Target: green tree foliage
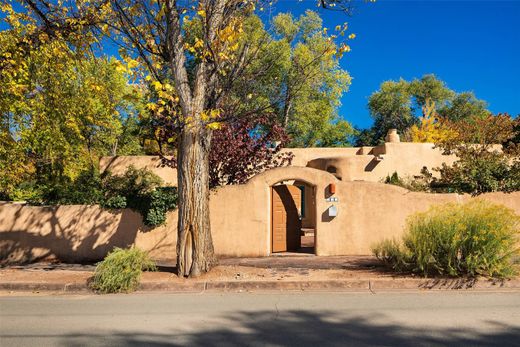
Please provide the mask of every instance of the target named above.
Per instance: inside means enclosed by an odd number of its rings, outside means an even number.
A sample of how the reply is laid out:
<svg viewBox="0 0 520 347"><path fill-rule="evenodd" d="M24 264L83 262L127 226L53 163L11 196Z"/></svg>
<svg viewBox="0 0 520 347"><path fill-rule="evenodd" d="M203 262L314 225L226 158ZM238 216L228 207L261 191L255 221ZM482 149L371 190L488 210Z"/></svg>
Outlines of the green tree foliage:
<svg viewBox="0 0 520 347"><path fill-rule="evenodd" d="M339 58L336 54L337 47L327 50L331 40L325 35L322 20L317 13L308 10L296 20L291 14L281 14L274 18L273 23L276 36L286 45L288 54L282 70L278 72L279 76L275 97L283 96L281 101L278 105L278 113L289 134L292 138L292 146L305 147L334 145L343 146L348 143L349 136L353 135L353 128L347 123L339 119L337 112L343 93L347 91L351 81L350 75L340 67Z"/></svg>
<svg viewBox="0 0 520 347"><path fill-rule="evenodd" d="M290 14L281 14L274 18L273 23L276 36L287 45L289 54L278 79L280 82L276 91L276 95L283 95L278 112L282 121L292 139L292 145L300 147L325 146L332 141L325 138L334 131L332 142L343 146L354 130L343 121L339 121L337 109L340 105L341 96L347 91L351 81L350 75L340 67L338 58L333 50L323 54L329 44L329 39L325 36L322 20L316 12L308 11L295 20Z"/></svg>
<svg viewBox="0 0 520 347"><path fill-rule="evenodd" d="M398 81L387 81L382 83L379 90L373 93L369 99L368 106L375 123L370 129L363 130L357 138L356 145L376 145L382 143L388 130L395 127L404 140L411 140L409 129L413 126L419 126L423 118L434 115L450 121L456 121L464 119L484 117L490 114L484 101L477 99L472 92L457 93L448 88L446 84L435 76L430 74L411 81L406 81L402 79ZM433 118L431 121L437 122Z"/></svg>
<svg viewBox="0 0 520 347"><path fill-rule="evenodd" d="M413 114L412 101L412 97L409 86L409 83L403 80L396 81L387 81L382 83L379 90L370 96L368 104L369 110L374 120L374 124L370 133L371 137L368 143L360 144L363 145L376 145L383 141L389 129L396 128L400 134L401 134L418 121Z"/></svg>
<svg viewBox="0 0 520 347"><path fill-rule="evenodd" d="M451 98L456 94L453 91L449 89L445 83L434 76L434 75L430 74L426 75L419 79L415 79L409 83L409 87L410 93L413 98L415 103L413 106L415 111L421 111L423 107L430 103L434 103L438 107L442 106L448 103Z"/></svg>
<svg viewBox="0 0 520 347"><path fill-rule="evenodd" d="M483 118L489 115L491 113L487 108L488 104L484 101L476 98L473 92L464 92L455 95L446 106L445 105L438 110L439 114L444 118L451 121L457 121L474 117L479 118Z"/></svg>
<svg viewBox="0 0 520 347"><path fill-rule="evenodd" d="M323 132L320 139L315 143L316 146L321 147L347 147L351 146L356 131L348 121L342 120L336 120L325 125Z"/></svg>
<svg viewBox="0 0 520 347"><path fill-rule="evenodd" d="M337 113L341 97L348 89L352 79L347 71L343 70L339 63L342 54L349 51L350 47L346 43L338 44L331 40L331 36L341 37L345 40L353 39L356 35L343 36L347 27L340 26L332 30L335 34L329 35L323 25L322 20L316 12L308 10L298 18L294 18L290 13L279 14L273 18L271 30L266 28L259 17L251 16L245 20L243 40L250 46L249 50L256 59L246 68L243 77L237 81L234 91L236 99L246 99L249 107L253 105L258 109L272 110L292 139L289 146L298 147L326 146L332 144L336 146L347 146L354 130L348 123L340 118ZM268 73L258 75L258 66L269 66Z"/></svg>
<svg viewBox="0 0 520 347"><path fill-rule="evenodd" d="M241 76L237 78L231 95L222 106L222 114L240 114L252 109L257 110L264 115L268 113L274 115L292 139L288 145L292 147L333 146L349 146L355 131L350 124L339 117L337 112L342 95L347 91L351 81L350 75L339 64L341 54L350 50L349 45L335 43L330 39L319 15L313 11L307 11L296 19L289 13L279 14L273 18L271 27L267 28L259 17L254 15L245 18L243 24L243 33L239 40L241 45L247 45L248 49L243 59L248 61ZM173 153L172 145L158 139L156 129L165 126L152 115L143 122L150 142L156 142L157 146L150 146L151 152L160 150L168 155ZM191 43L202 28L196 19L187 24ZM347 40L353 39L355 35L347 37L340 35L347 27L340 26L332 31L337 35ZM267 72L263 71L265 67L269 67Z"/></svg>
<svg viewBox="0 0 520 347"><path fill-rule="evenodd" d="M135 135L137 128L136 112L139 99L139 90L130 84L119 62L113 59L96 58L73 51L63 40L47 41L32 49L26 50L20 60L10 59L13 66L3 69L0 78L1 147L0 152L0 190L8 196L18 184L28 180L36 180L42 184L73 181L87 168L94 169L101 155L128 154L140 153L140 143ZM0 56L4 58L13 56L13 45L21 40L19 30L13 29L0 32Z"/></svg>

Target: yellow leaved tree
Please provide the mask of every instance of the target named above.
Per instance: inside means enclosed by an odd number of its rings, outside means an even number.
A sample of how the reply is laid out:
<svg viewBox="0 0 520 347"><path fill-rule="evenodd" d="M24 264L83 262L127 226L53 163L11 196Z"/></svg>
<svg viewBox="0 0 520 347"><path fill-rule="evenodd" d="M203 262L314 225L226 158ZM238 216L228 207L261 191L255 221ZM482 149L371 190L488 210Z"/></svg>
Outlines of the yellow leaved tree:
<svg viewBox="0 0 520 347"><path fill-rule="evenodd" d="M409 131L409 136L413 142L434 143L439 143L448 140L456 135L456 131L449 126L449 123L444 121L442 117L440 117L436 111L435 102L428 98L422 108L423 116L419 118L421 123L418 125L413 124Z"/></svg>
<svg viewBox="0 0 520 347"><path fill-rule="evenodd" d="M210 228L209 207L209 172L208 161L213 129L219 128L219 123L230 122L237 118L254 117L261 109L250 108L247 96L255 92L247 89L247 81L262 78L271 68L257 63L268 42L255 48L243 37L243 20L267 5L269 1L253 0L73 0L18 0L24 10L16 11L11 7L7 9L8 16L22 23L25 39L32 46L40 44L42 35L46 39L63 39L79 53L90 47L108 47L108 42L97 38L103 35L120 47L119 53L128 66L134 68L134 77L153 85L152 100L147 107L165 118L165 131L176 145L179 201L177 234L177 268L180 276L196 276L209 270L216 262ZM317 0L320 7L349 10L351 0ZM350 49L347 44L337 49L332 36L323 46L323 54L342 54ZM0 0L8 6L10 0ZM243 93L235 93L239 87Z"/></svg>

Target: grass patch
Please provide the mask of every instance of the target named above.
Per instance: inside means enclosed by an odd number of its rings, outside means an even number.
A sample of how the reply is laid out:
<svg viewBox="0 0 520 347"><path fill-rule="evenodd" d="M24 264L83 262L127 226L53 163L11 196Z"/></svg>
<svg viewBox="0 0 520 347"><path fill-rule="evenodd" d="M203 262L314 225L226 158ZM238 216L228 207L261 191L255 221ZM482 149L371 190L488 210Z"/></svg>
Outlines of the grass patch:
<svg viewBox="0 0 520 347"><path fill-rule="evenodd" d="M105 259L97 264L93 278L90 284L91 289L99 293L127 293L136 290L140 283L142 271L156 271L155 261L151 260L147 253L137 248L133 247L128 249L116 248L105 257Z"/></svg>
<svg viewBox="0 0 520 347"><path fill-rule="evenodd" d="M483 200L475 200L462 205L452 203L433 207L428 212L414 214L408 219L405 233L402 240L385 240L374 246L373 251L376 257L397 271L408 271L426 276L432 275L465 276L475 277L479 275L489 277L506 278L514 276L517 272L517 268L515 264L518 260L519 250L520 218L511 210L501 205L497 205Z"/></svg>

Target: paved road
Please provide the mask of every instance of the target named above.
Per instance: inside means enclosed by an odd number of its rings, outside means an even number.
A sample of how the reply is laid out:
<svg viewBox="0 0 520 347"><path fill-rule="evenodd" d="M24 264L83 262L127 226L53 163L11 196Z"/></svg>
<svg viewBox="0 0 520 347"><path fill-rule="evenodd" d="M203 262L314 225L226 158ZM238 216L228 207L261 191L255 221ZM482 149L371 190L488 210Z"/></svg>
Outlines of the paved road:
<svg viewBox="0 0 520 347"><path fill-rule="evenodd" d="M235 346L446 346L520 346L520 293L495 293L437 292L433 293L400 293L378 294L325 293L264 294L149 294L94 296L0 296L0 346Z"/></svg>

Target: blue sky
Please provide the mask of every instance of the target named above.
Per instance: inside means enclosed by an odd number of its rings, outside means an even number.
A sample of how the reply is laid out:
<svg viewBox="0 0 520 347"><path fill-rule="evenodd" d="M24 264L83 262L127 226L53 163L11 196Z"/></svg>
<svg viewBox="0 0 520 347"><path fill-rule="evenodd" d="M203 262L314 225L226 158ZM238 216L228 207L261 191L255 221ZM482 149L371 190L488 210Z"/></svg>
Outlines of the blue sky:
<svg viewBox="0 0 520 347"><path fill-rule="evenodd" d="M370 127L372 121L366 106L369 95L375 91L383 81L403 78L409 80L432 72L446 82L448 86L458 92L473 91L478 98L486 100L492 113L507 112L513 115L520 114L520 0L502 1L466 0L462 1L436 0L425 1L417 0L378 0L374 3L366 3L362 0L358 0L354 14L350 17L341 12L319 10L326 27L332 28L347 21L351 31L358 36L351 44L352 50L341 61L342 66L354 77L350 89L343 97L339 112L342 117L360 128ZM317 9L315 0L278 0L271 11L273 15L279 12L292 12L296 17L308 8Z"/></svg>
<svg viewBox="0 0 520 347"><path fill-rule="evenodd" d="M360 127L368 127L373 123L366 106L368 96L377 89L382 81L401 78L410 79L429 73L434 73L456 91L474 91L477 97L487 101L492 112L507 112L513 115L520 114L520 1L403 1L379 0L375 3L359 4L352 17L345 17L344 13L325 11L321 12L326 27L331 28L348 20L352 32L358 36L352 43L352 51L342 59L342 65L354 78L349 92L344 95L339 115ZM275 7L277 11L290 11L297 15L314 3L314 0L305 0L305 5L293 0L279 0Z"/></svg>

